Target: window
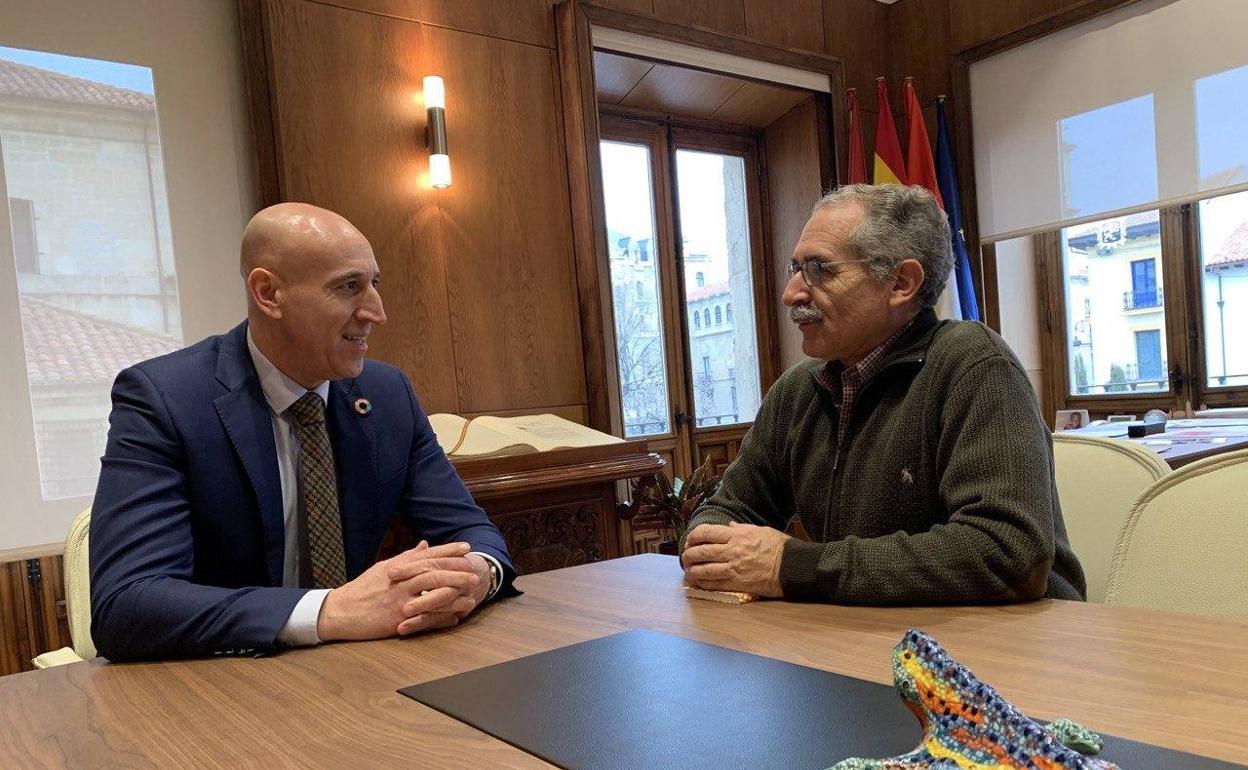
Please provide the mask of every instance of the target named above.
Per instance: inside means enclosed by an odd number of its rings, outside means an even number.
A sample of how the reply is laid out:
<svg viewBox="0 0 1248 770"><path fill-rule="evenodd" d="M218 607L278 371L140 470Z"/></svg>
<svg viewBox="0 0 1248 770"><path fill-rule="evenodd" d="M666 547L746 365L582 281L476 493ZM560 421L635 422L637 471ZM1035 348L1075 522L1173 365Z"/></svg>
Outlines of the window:
<svg viewBox="0 0 1248 770"><path fill-rule="evenodd" d="M624 431L626 438L666 433L670 430L668 382L663 342L664 322L659 305L660 277L653 261L632 260L627 247L611 254L610 268ZM617 243L652 242L655 235L650 149L645 145L607 141L601 147L607 231L621 235L608 239Z"/></svg>
<svg viewBox="0 0 1248 770"><path fill-rule="evenodd" d="M0 158L9 198L8 209L42 500L88 497L93 492L110 409L110 385L120 368L181 347L182 333L152 73L146 67L0 47L0 74L27 83L25 91L0 103Z"/></svg>
<svg viewBox="0 0 1248 770"><path fill-rule="evenodd" d="M1203 331L1200 338L1203 342L1204 385L1210 389L1248 386L1248 345L1243 342L1242 331L1248 328L1248 193L1242 192L1202 201L1198 205L1199 231L1199 269L1200 295L1203 307L1201 315Z"/></svg>
<svg viewBox="0 0 1248 770"><path fill-rule="evenodd" d="M758 134L743 135L678 128L646 120L607 114L602 117L602 162L607 243L651 244L649 261L625 258L623 248L610 254L621 408L625 437L646 437L653 451L670 454L678 476L689 473L710 445L737 441L746 431L775 372L774 352L758 333L773 321L763 227ZM729 327L723 321L729 303L738 308ZM645 285L644 300L635 296L637 281Z"/></svg>
<svg viewBox="0 0 1248 770"><path fill-rule="evenodd" d="M39 274L39 256L36 231L36 221L32 200L17 198L9 198L9 203L15 264L18 274Z"/></svg>
<svg viewBox="0 0 1248 770"><path fill-rule="evenodd" d="M1143 309L1157 307L1161 305L1157 282L1156 267L1157 263L1155 259L1150 258L1142 260L1135 260L1131 262L1131 289L1129 294L1124 294L1124 310Z"/></svg>
<svg viewBox="0 0 1248 770"><path fill-rule="evenodd" d="M1136 361L1134 375L1140 380L1160 380L1164 378L1164 364L1161 351L1161 333L1159 329L1134 332L1135 339Z"/></svg>
<svg viewBox="0 0 1248 770"><path fill-rule="evenodd" d="M1069 375L1068 396L1168 390L1166 355L1159 328L1165 328L1165 315L1157 266L1161 251L1160 219L1157 211L1110 219L1062 230L1061 235L1064 298L1067 309L1067 364ZM1153 329L1146 342L1141 343L1141 328Z"/></svg>
<svg viewBox="0 0 1248 770"><path fill-rule="evenodd" d="M1248 192L1238 192L1183 205L1068 228L1053 235L1051 248L1059 255L1053 285L1065 324L1065 347L1045 359L1066 385L1053 395L1054 408L1087 408L1095 414L1160 408L1164 410L1248 405L1248 346L1236 343L1235 332L1248 327ZM1046 263L1047 236L1036 236L1042 263ZM1190 241L1173 235L1190 231L1198 235ZM1179 283L1172 291L1164 286L1167 276Z"/></svg>
<svg viewBox="0 0 1248 770"><path fill-rule="evenodd" d="M120 369L234 325L246 313L236 259L241 231L257 205L245 137L249 134L237 4L109 0L106 14L84 13L82 3L0 3L0 281L0 382L7 399L0 413L0 434L7 440L0 470L0 551L63 543L71 520L90 503L103 453L112 382ZM135 31L159 28L160 44Z"/></svg>
<svg viewBox="0 0 1248 770"><path fill-rule="evenodd" d="M725 308L727 323L731 324L733 319L732 314L732 307L731 303L728 303Z"/></svg>

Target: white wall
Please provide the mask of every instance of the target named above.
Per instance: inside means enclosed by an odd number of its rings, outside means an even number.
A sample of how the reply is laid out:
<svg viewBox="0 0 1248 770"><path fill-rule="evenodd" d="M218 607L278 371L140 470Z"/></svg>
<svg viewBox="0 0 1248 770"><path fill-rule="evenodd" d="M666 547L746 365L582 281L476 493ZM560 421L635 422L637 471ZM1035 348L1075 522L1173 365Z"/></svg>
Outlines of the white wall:
<svg viewBox="0 0 1248 770"><path fill-rule="evenodd" d="M1031 236L997 243L996 250L1001 336L1010 345L1025 369L1039 400L1043 403L1043 368L1041 354L1041 311L1038 300L1038 273Z"/></svg>
<svg viewBox="0 0 1248 770"><path fill-rule="evenodd" d="M11 0L0 4L0 45L137 64L153 69L185 339L189 342L229 329L246 314L236 260L240 231L256 208L252 175L252 157L236 5L234 0ZM0 464L0 551L62 541L72 518L89 499L43 502L40 494L7 212L0 223L0 258L9 262L0 266L0 384L11 407L0 412L0 429L6 438L8 460Z"/></svg>

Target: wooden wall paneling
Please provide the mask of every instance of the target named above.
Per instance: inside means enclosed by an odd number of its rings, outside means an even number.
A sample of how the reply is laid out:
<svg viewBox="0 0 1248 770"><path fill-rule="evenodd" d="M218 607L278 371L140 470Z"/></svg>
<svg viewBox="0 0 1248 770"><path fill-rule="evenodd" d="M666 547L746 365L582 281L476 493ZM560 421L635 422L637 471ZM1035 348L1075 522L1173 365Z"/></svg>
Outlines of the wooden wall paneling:
<svg viewBox="0 0 1248 770"><path fill-rule="evenodd" d="M455 371L461 411L472 412L585 402L586 391L569 206L568 182L555 52L437 27L424 27L424 66L444 75L447 85L447 131L454 182L440 201L451 333L455 351Z"/></svg>
<svg viewBox="0 0 1248 770"><path fill-rule="evenodd" d="M947 2L951 46L949 50L959 50L1001 36L1057 9L1057 0L1012 0L1008 2L984 2L980 0L943 0Z"/></svg>
<svg viewBox="0 0 1248 770"><path fill-rule="evenodd" d="M0 563L0 676L31 670L30 658L42 651L33 650L31 642L31 625L28 615L28 600L25 588L25 560Z"/></svg>
<svg viewBox="0 0 1248 770"><path fill-rule="evenodd" d="M709 118L745 85L740 79L671 65L656 64L651 70L620 102L623 106L632 107L663 113L674 113L688 117Z"/></svg>
<svg viewBox="0 0 1248 770"><path fill-rule="evenodd" d="M760 42L812 51L824 51L823 6L821 0L744 0L744 36Z"/></svg>
<svg viewBox="0 0 1248 770"><path fill-rule="evenodd" d="M68 622L63 572L63 555L42 556L35 561L34 570L29 563L25 572L27 593L32 625L32 643L35 647L34 655L72 645Z"/></svg>
<svg viewBox="0 0 1248 770"><path fill-rule="evenodd" d="M664 19L619 11L591 3L580 3L585 15L593 25L626 31L673 42L704 48L750 59L819 72L831 72L841 65L840 60L818 53L774 46L733 34L724 34L708 28L674 23ZM877 6L874 0L865 0Z"/></svg>
<svg viewBox="0 0 1248 770"><path fill-rule="evenodd" d="M708 117L713 120L759 127L765 127L788 112L798 104L809 99L809 92L772 86L754 82L746 82Z"/></svg>
<svg viewBox="0 0 1248 770"><path fill-rule="evenodd" d="M598 102L612 104L618 104L656 65L652 62L631 57L597 51L593 52L593 73Z"/></svg>
<svg viewBox="0 0 1248 770"><path fill-rule="evenodd" d="M739 452L741 441L748 430L748 426L742 426L701 432L698 436L695 464L699 466L709 458L711 459L713 472L721 475L727 467L736 457Z"/></svg>
<svg viewBox="0 0 1248 770"><path fill-rule="evenodd" d="M888 74L893 44L889 24L888 7L876 0L824 0L824 25L825 53L842 58L844 62L844 86L831 96L833 102L843 107L845 100L844 88L857 88L864 148L869 157L874 148L875 120L875 77ZM848 142L844 140L843 121L840 126L836 144L840 169L847 167Z"/></svg>
<svg viewBox="0 0 1248 770"><path fill-rule="evenodd" d="M483 412L464 412L460 415L467 418L486 415L506 417L540 414L552 414L582 425L588 425L588 412L587 405L582 403L562 405L545 405L537 407L510 409L500 409Z"/></svg>
<svg viewBox="0 0 1248 770"><path fill-rule="evenodd" d="M890 25L893 41L891 64L888 83L889 92L895 106L894 115L898 122L898 132L904 152L908 141L908 132L902 107L902 88L905 77L915 77L915 88L921 103L930 141L934 143L936 131L935 97L950 93L949 50L950 20L945 0L905 0L889 7Z"/></svg>
<svg viewBox="0 0 1248 770"><path fill-rule="evenodd" d="M269 79L266 0L238 0L245 87L249 106L249 116L252 133L254 183L258 205L263 208L282 201L281 195Z"/></svg>
<svg viewBox="0 0 1248 770"><path fill-rule="evenodd" d="M550 8L552 0L314 0L345 8L406 19L467 32L553 48L555 44L554 23Z"/></svg>
<svg viewBox="0 0 1248 770"><path fill-rule="evenodd" d="M603 7L637 14L652 15L654 12L654 7L653 0L594 0L594 3Z"/></svg>
<svg viewBox="0 0 1248 770"><path fill-rule="evenodd" d="M957 56L952 59L950 67L951 96L946 105L947 118L951 123L950 128L952 148L954 156L962 210L963 235L971 264L975 289L982 306L986 304L989 288L984 276L983 253L980 247L980 233L978 227L978 212L976 180L974 170L974 146L970 98L969 61L963 57Z"/></svg>
<svg viewBox="0 0 1248 770"><path fill-rule="evenodd" d="M813 100L809 99L765 129L764 142L767 162L773 285L772 305L776 319L777 335L782 370L803 359L800 334L788 319L787 309L781 301L781 296L790 276L787 267L798 238L821 191L818 157L817 122Z"/></svg>
<svg viewBox="0 0 1248 770"><path fill-rule="evenodd" d="M270 77L283 198L314 203L344 214L370 240L383 275L381 289L389 321L370 337L372 356L399 366L409 377L428 412L460 412L447 299L440 202L448 191L434 191L427 186L427 154L423 140L425 113L419 98L423 75L434 72L423 62L421 28L418 23L296 0L268 0ZM456 80L448 78L448 116L454 120L458 97ZM450 150L455 170L456 137L450 136Z"/></svg>
<svg viewBox="0 0 1248 770"><path fill-rule="evenodd" d="M0 563L0 676L34 669L32 658L44 652L71 645L67 616L65 612L62 555L45 553L29 554L29 558L18 558Z"/></svg>
<svg viewBox="0 0 1248 770"><path fill-rule="evenodd" d="M615 344L599 146L598 112L589 25L578 0L566 0L555 7L558 50L560 97L565 141L571 226L577 294L580 316L588 424L595 429L620 435L623 431L620 419L618 377L615 358Z"/></svg>
<svg viewBox="0 0 1248 770"><path fill-rule="evenodd" d="M720 32L739 36L745 34L745 0L653 0L653 12L656 17L675 24L697 26Z"/></svg>

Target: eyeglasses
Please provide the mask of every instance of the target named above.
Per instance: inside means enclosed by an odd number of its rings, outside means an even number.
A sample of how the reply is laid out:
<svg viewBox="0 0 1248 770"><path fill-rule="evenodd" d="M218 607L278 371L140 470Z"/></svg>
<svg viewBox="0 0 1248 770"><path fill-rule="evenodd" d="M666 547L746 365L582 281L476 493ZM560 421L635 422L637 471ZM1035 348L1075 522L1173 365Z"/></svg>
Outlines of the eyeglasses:
<svg viewBox="0 0 1248 770"><path fill-rule="evenodd" d="M822 262L815 259L809 259L799 263L792 260L787 267L790 275L801 273L804 281L808 286L818 286L831 279L841 272L841 266L849 264L867 262L869 259L858 259Z"/></svg>

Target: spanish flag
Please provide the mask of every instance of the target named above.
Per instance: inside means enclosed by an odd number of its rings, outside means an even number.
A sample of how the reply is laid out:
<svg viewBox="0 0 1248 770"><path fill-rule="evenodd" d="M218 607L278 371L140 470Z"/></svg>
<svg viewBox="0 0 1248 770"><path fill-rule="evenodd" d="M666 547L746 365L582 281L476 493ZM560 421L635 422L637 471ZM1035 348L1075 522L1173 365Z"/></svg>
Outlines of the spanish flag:
<svg viewBox="0 0 1248 770"><path fill-rule="evenodd" d="M859 112L856 97L856 88L849 88L847 92L848 136L848 173L845 184L864 184L868 182Z"/></svg>
<svg viewBox="0 0 1248 770"><path fill-rule="evenodd" d="M907 184L907 176L894 121L888 99L887 89L884 77L878 77L877 82L877 127L875 141L873 184Z"/></svg>

